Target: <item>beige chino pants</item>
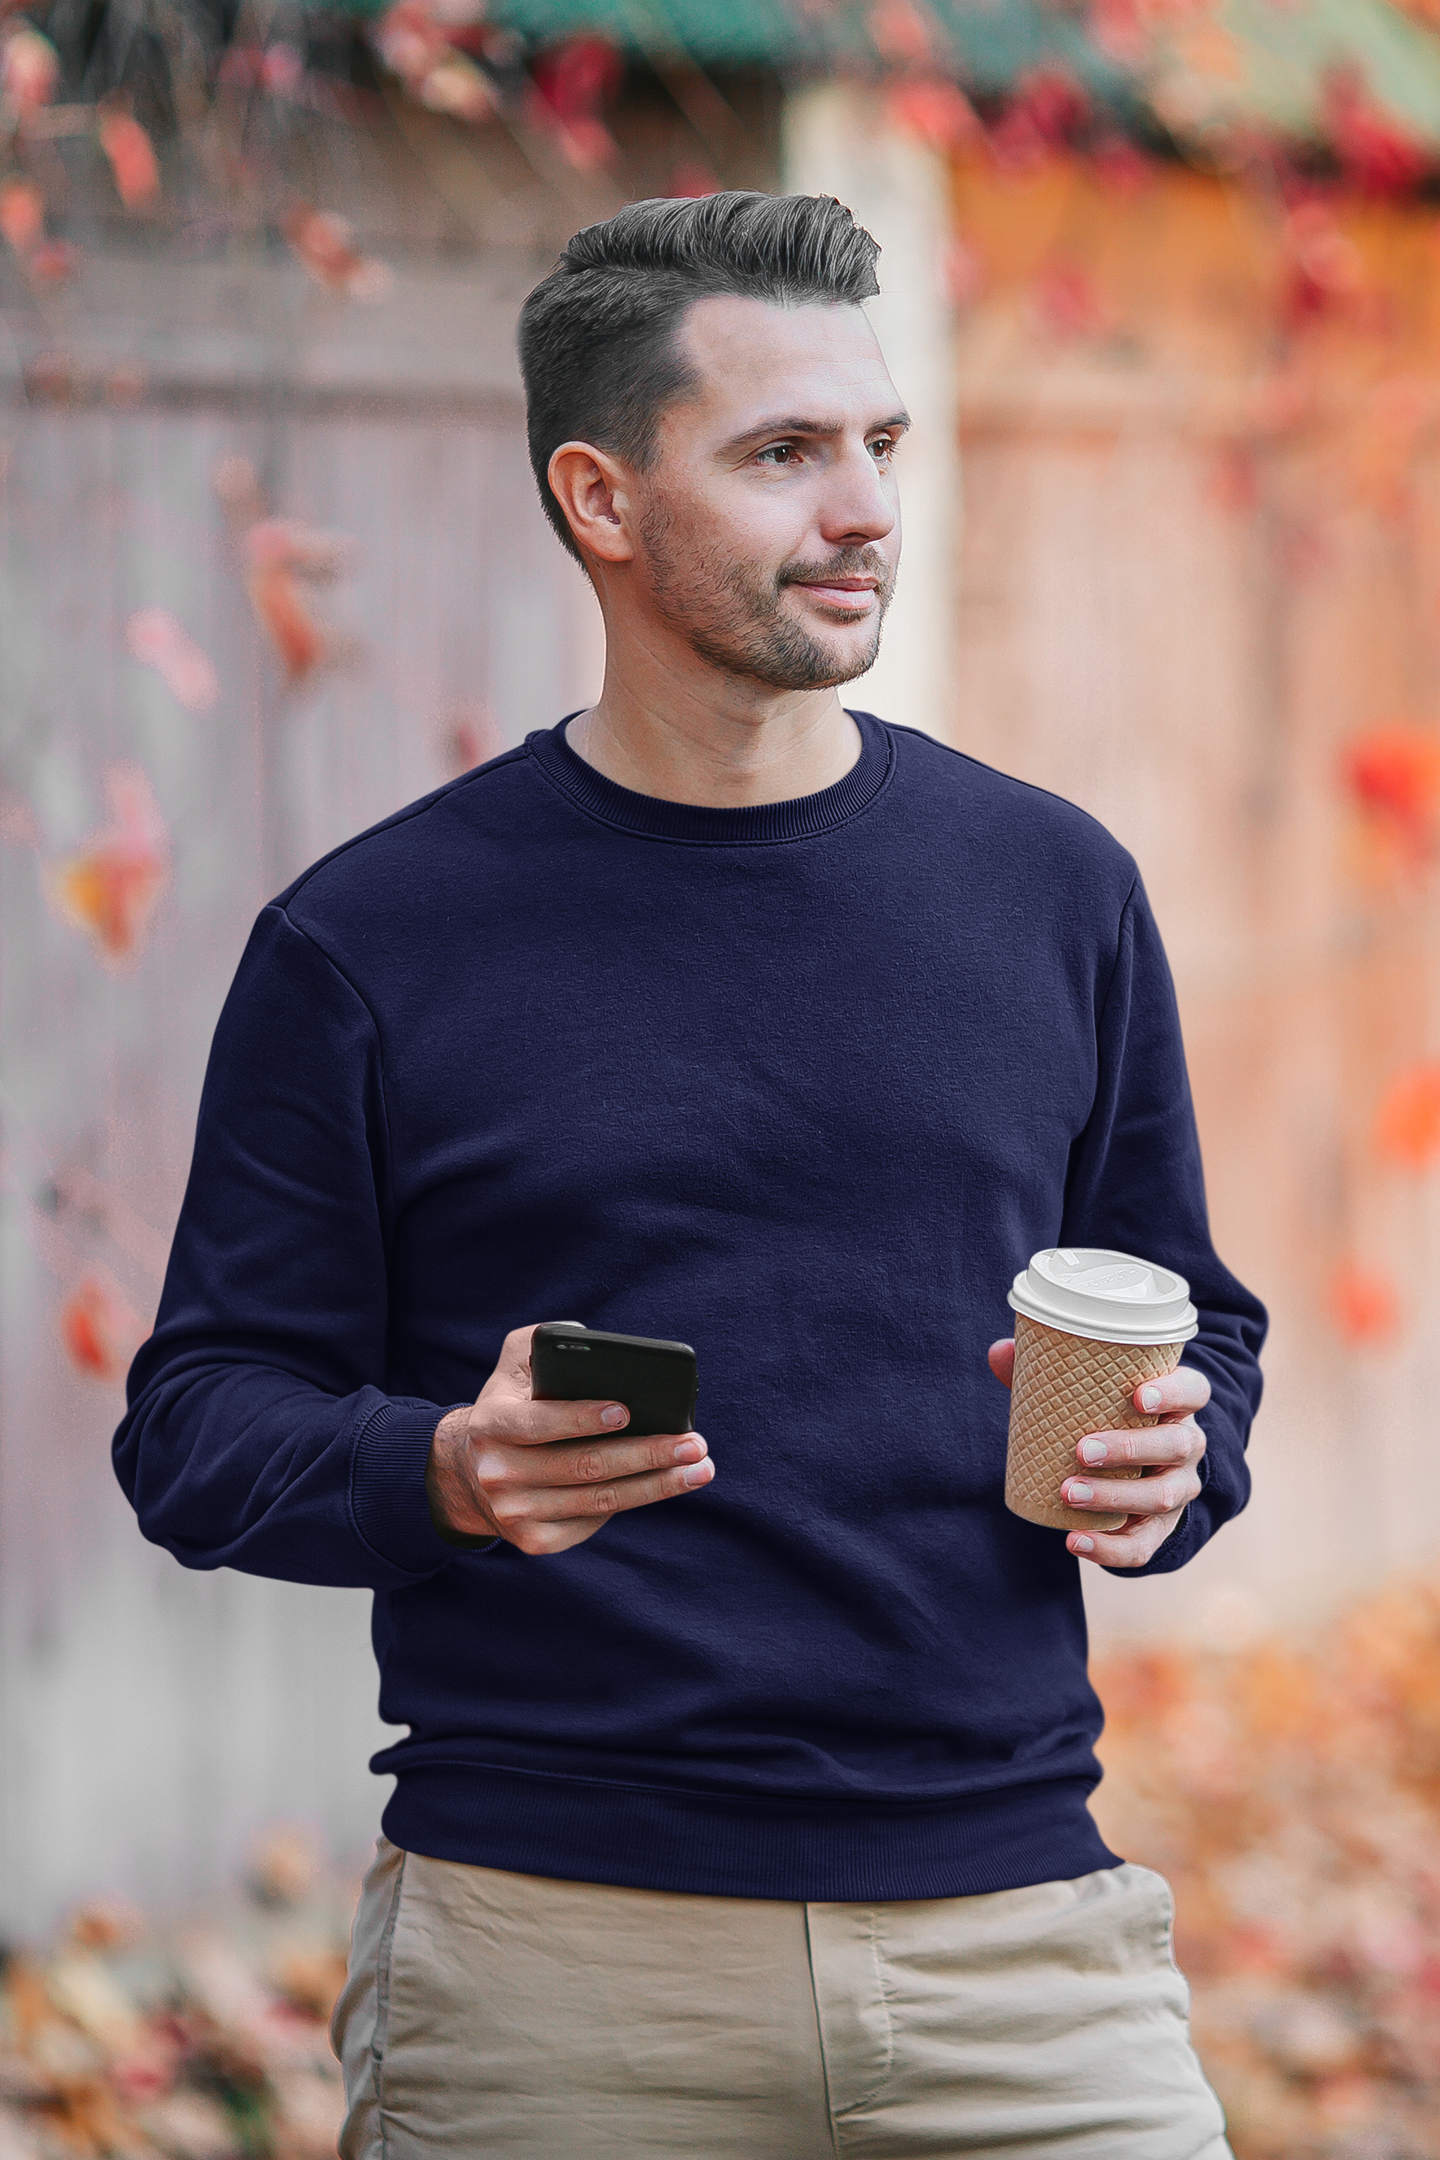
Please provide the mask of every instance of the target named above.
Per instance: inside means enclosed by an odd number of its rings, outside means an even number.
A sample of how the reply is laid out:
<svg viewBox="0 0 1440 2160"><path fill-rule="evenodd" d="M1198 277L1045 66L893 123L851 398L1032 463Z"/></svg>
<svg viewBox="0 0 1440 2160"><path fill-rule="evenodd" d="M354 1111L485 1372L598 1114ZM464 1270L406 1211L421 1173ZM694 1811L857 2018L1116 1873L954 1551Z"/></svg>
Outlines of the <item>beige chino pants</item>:
<svg viewBox="0 0 1440 2160"><path fill-rule="evenodd" d="M332 2024L349 2100L341 2160L413 2160L493 2154L516 2160L919 2160L919 2156L1004 2155L1009 2160L1228 2160L1221 2111L1188 2041L1188 1990L1172 1959L1170 1889L1159 1875L1133 1865L993 1895L868 1905L732 1899L547 1880L405 1854L382 1839L356 1914L349 1975Z"/></svg>

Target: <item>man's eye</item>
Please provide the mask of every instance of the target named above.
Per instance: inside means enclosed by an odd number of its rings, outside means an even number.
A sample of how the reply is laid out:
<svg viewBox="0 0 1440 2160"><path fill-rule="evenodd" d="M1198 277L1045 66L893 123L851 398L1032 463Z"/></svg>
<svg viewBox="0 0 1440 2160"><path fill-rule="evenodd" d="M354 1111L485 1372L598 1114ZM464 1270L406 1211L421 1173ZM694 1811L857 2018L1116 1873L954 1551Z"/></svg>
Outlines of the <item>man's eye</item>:
<svg viewBox="0 0 1440 2160"><path fill-rule="evenodd" d="M780 466L788 465L796 455L795 446L790 444L779 444L767 447L758 454L760 461L771 461Z"/></svg>
<svg viewBox="0 0 1440 2160"><path fill-rule="evenodd" d="M896 439L887 435L873 439L869 446L873 456L879 461L889 458L894 452L897 446Z"/></svg>

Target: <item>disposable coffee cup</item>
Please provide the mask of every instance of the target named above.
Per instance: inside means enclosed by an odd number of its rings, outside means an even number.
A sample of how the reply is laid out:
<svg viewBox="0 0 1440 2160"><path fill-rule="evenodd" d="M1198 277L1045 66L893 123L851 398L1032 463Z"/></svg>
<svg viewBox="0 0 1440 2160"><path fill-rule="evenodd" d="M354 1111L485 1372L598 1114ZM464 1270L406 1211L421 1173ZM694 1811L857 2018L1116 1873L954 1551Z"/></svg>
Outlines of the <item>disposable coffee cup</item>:
<svg viewBox="0 0 1440 2160"><path fill-rule="evenodd" d="M1198 1319L1185 1278L1157 1264L1123 1252L1066 1246L1038 1252L1015 1278L1007 1300L1015 1312L1015 1352L1004 1498L1008 1509L1030 1522L1060 1530L1112 1531L1123 1526L1125 1515L1069 1508L1061 1499L1061 1484L1083 1471L1076 1457L1077 1442L1092 1432L1153 1426L1159 1417L1136 1410L1133 1393L1142 1383L1168 1375L1178 1365L1184 1344L1198 1331ZM1096 1471L1104 1479L1142 1476L1140 1469L1118 1469L1107 1463Z"/></svg>

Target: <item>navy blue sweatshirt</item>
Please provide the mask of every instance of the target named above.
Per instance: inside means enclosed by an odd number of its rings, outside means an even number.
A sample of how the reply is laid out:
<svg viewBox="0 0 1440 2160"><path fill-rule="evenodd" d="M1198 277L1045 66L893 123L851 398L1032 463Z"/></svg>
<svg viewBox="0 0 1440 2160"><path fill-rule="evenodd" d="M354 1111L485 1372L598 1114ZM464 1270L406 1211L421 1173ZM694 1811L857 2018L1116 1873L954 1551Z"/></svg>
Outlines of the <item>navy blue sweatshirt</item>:
<svg viewBox="0 0 1440 2160"><path fill-rule="evenodd" d="M1146 1572L1176 1569L1243 1503L1264 1313L1213 1253L1174 996L1134 861L1083 812L912 732L859 715L863 754L843 780L813 797L736 810L681 806L615 787L547 730L329 855L261 913L220 1020L200 1110L195 1156L155 1331L136 1358L114 1460L145 1534L187 1565L372 1589L383 1718L410 1731L373 1764L399 1778L383 1826L402 1848L526 1873L682 1891L819 1900L904 1899L997 1890L1112 1864L1088 1812L1101 1710L1089 1685L1079 1568L1060 1535L1010 1516L1002 1502L1008 1397L986 1368L986 1345L1010 1328L1006 1287L1035 1250L1064 1242L1139 1251L1186 1275L1202 1322L1186 1357L1212 1380L1202 1493ZM694 1495L623 1514L562 1556L454 1549L433 1530L423 1478L435 1424L488 1378L509 1328L550 1317L694 1343L715 1482Z"/></svg>

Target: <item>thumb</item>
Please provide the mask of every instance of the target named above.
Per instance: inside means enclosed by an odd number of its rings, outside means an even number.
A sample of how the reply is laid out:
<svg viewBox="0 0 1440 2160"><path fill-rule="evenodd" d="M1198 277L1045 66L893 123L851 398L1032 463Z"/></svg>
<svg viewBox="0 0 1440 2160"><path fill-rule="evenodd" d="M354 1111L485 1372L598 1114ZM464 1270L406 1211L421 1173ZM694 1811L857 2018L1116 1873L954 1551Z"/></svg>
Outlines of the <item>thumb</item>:
<svg viewBox="0 0 1440 2160"><path fill-rule="evenodd" d="M987 1361L994 1376L1008 1389L1012 1384L1015 1353L1014 1338L1002 1338L992 1343L987 1353Z"/></svg>

